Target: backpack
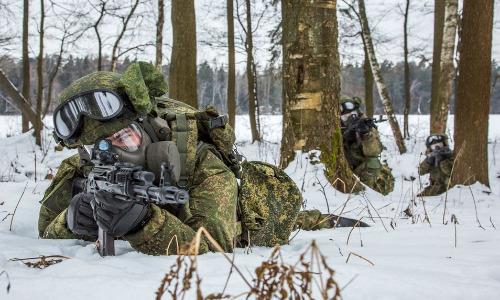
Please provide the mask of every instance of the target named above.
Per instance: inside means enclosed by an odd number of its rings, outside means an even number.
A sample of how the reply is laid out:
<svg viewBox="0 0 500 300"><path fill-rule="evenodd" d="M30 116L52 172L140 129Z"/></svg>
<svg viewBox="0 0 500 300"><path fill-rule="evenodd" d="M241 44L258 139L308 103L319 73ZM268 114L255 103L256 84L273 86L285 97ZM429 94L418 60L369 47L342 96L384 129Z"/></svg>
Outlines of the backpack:
<svg viewBox="0 0 500 300"><path fill-rule="evenodd" d="M168 121L172 133L171 138L177 145L181 158L181 177L184 181L178 180L182 184L188 183L194 171L197 151L208 146L233 172L239 180L239 187L237 211L238 219L241 223L240 245L273 246L280 244L287 244L290 234L294 229L295 224L302 202L302 194L292 179L282 170L268 163L252 161L241 162L241 157L234 148L235 134L233 129L227 122L227 117L219 115L215 109L210 107L203 110L198 110L184 103L166 98L158 98L156 112L158 116Z"/></svg>

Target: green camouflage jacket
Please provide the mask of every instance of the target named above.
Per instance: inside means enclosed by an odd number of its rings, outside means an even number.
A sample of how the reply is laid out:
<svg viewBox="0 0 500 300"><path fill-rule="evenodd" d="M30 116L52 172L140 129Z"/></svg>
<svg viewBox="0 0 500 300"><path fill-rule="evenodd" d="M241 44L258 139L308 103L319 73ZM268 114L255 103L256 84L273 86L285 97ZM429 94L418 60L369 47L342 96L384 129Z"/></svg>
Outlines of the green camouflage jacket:
<svg viewBox="0 0 500 300"><path fill-rule="evenodd" d="M453 166L453 158L449 158L441 161L437 166L431 165L424 160L420 163L419 168L419 174L421 175L430 174L430 185L425 188L419 195L422 196L431 196L438 195L445 192L447 190Z"/></svg>
<svg viewBox="0 0 500 300"><path fill-rule="evenodd" d="M375 190L385 195L391 192L394 186L394 178L389 167L385 164L381 164L379 157L383 149L383 146L380 140L379 134L377 129L371 128L369 133L360 138L350 142L344 139L344 152L353 172L358 176L363 183Z"/></svg>

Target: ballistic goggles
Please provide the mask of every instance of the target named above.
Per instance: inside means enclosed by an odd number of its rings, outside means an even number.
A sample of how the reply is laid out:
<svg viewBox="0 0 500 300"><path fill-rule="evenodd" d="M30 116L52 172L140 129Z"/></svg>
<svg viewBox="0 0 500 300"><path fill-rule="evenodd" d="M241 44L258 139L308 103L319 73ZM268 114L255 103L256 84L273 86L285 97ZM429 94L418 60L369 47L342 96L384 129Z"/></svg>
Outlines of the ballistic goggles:
<svg viewBox="0 0 500 300"><path fill-rule="evenodd" d="M427 137L426 142L426 146L429 147L434 144L441 143L444 145L446 145L447 138L445 135L439 134L435 134Z"/></svg>
<svg viewBox="0 0 500 300"><path fill-rule="evenodd" d="M359 109L359 104L355 102L351 101L346 101L340 105L341 113L342 114L350 113L351 112Z"/></svg>
<svg viewBox="0 0 500 300"><path fill-rule="evenodd" d="M118 95L111 91L102 89L100 90L89 91L78 94L70 98L56 108L53 115L55 132L58 137L64 140L73 136L80 125L83 114L84 115L95 120L102 121L111 119L117 116L122 112L123 106L123 101Z"/></svg>

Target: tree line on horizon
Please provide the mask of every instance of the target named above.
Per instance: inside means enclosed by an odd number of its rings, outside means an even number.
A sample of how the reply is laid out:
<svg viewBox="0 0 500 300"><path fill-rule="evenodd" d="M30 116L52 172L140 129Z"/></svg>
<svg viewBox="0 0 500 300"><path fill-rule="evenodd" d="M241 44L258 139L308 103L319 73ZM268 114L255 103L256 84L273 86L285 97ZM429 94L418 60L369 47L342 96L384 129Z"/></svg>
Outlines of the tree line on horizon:
<svg viewBox="0 0 500 300"><path fill-rule="evenodd" d="M199 107L213 106L223 113L227 113L227 84L228 74L224 64L204 61L197 66L197 81L198 103ZM270 63L265 65L257 74L258 86L258 96L261 114L282 114L282 91L281 66L275 67ZM432 65L424 61L418 63L410 62L412 103L409 114L417 114L428 115L430 111L432 80ZM47 113L51 113L58 103L57 98L58 94L73 81L94 71L97 66L97 59L91 56L79 57L69 56L62 64L61 69L54 81L52 95L53 99ZM397 114L404 114L404 62L383 61L381 65L382 74L386 80L393 103L394 109ZM341 77L342 93L347 96L357 96L365 99L364 73L363 64L355 63L341 65L342 79ZM236 114L248 114L248 90L245 70L236 73ZM18 59L3 57L0 61L0 66L15 86L20 89L22 85L21 71L22 63ZM490 114L500 114L500 83L492 89L490 108ZM19 114L18 110L7 102L6 97L0 90L0 114ZM373 89L372 94L374 98L374 114L384 114L377 92ZM50 70L58 60L57 55L45 56L45 69ZM116 71L121 72L133 61L127 57L117 62ZM492 67L492 82L500 71L500 64L493 60ZM164 65L162 69L168 81L169 65ZM450 111L454 114L455 100L452 96ZM30 59L31 69L35 70L36 59ZM34 73L31 77L31 86L35 86L36 77ZM103 57L104 65L110 64L109 58ZM36 90L31 89L31 98L36 97Z"/></svg>

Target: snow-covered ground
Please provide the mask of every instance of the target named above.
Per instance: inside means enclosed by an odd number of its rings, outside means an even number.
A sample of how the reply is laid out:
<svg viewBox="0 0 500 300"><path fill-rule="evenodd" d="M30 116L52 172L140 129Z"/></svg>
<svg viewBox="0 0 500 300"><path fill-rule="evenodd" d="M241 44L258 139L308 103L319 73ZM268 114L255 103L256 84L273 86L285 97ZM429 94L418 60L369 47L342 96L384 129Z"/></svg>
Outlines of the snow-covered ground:
<svg viewBox="0 0 500 300"><path fill-rule="evenodd" d="M425 198L425 204L417 197L413 220L402 213L428 178L417 178L417 164L423 158L424 140L428 131L428 116L411 116L411 140L406 142L410 153L398 155L388 124L384 123L379 126L386 149L384 154L396 178L395 191L384 197L370 190L358 195L345 195L329 187L322 173L322 166L307 164L306 155L299 155L286 171L303 189L307 209L317 208L358 218L362 218L372 227L353 231L349 238L350 227L311 232L299 231L289 244L282 247L283 260L293 264L314 238L336 273L335 278L341 286L343 299L500 299L500 233L494 226L500 226L500 160L500 150L496 148L500 138L500 116L490 116L489 157L491 190L478 184L471 187L454 188L447 195L447 206L443 221L445 195ZM93 244L75 240L44 240L38 238L37 225L39 202L50 181L44 179L47 174L54 173L63 158L73 153L69 151L53 152L53 142L42 150L35 148L31 136L19 134L19 118L12 116L0 117L0 257L0 270L8 273L11 286L10 293L6 293L7 277L0 274L0 299L152 299L164 275L175 261L175 257L154 257L135 252L127 242L117 241L117 256L102 258L97 254ZM265 141L260 144L249 144L250 136L248 117L238 117L236 127L240 152L250 159L258 159L274 163L278 161L281 130L281 116L264 116L261 123ZM204 293L219 292L223 289L230 266L218 252L199 256L198 262ZM242 249L236 249L235 262L249 279L256 267L271 254L271 249L255 247L249 255ZM72 258L42 270L30 268L12 258L36 257L42 255L62 255ZM235 295L245 290L243 280L233 273L226 292ZM346 263L347 257L351 251L373 262L373 266L358 257L353 257ZM430 224L424 220L425 211L429 214ZM458 220L458 225L451 222L452 215ZM14 218L8 214L14 211L19 202ZM403 180L412 176L418 179L412 181Z"/></svg>

